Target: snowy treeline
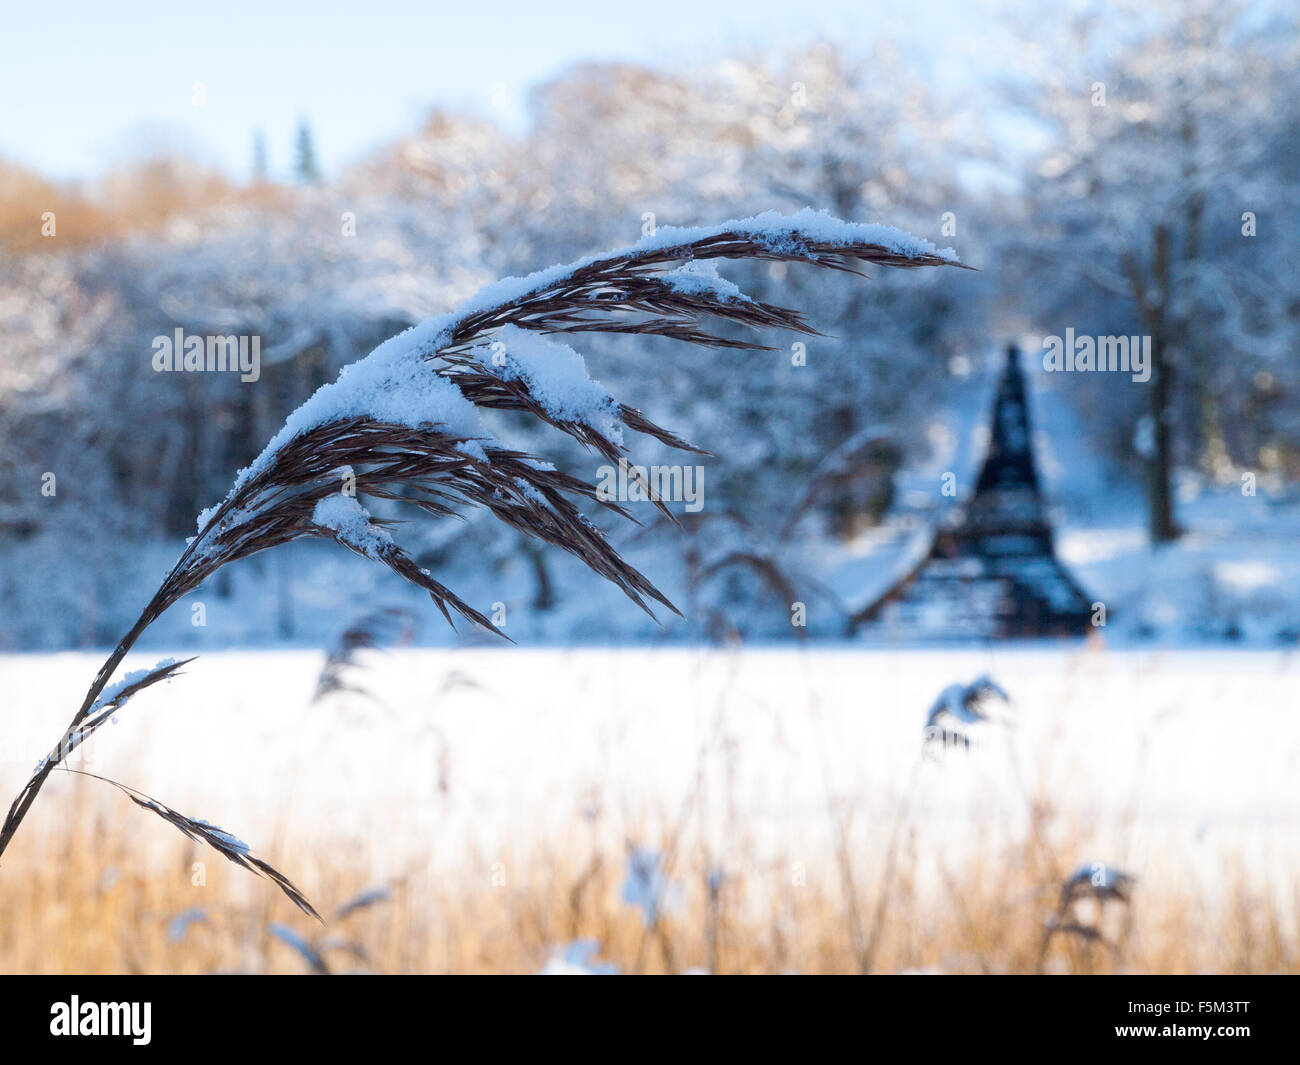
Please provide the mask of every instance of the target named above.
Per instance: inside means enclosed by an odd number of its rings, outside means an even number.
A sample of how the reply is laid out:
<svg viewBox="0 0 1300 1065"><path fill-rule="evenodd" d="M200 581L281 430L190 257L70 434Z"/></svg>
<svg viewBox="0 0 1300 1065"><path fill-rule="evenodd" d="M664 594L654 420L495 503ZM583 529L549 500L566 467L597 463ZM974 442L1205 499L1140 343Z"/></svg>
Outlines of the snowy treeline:
<svg viewBox="0 0 1300 1065"><path fill-rule="evenodd" d="M192 534L196 513L216 501L300 402L388 335L449 308L491 280L633 242L656 226L707 223L773 209L823 208L840 217L890 223L957 250L980 274L876 272L871 283L778 263L736 268L730 276L751 296L805 309L826 338L790 336L784 350L701 352L662 338L593 336L582 345L590 372L614 393L635 393L651 418L717 450L716 459L645 449L637 461L705 465L705 505L669 531L648 506L633 541L661 546L681 569L672 586L699 634L790 633L790 601L819 595L804 577L821 547L840 545L887 518L899 470L927 459L926 418L970 389L969 367L1014 334L1155 334L1176 374L1157 425L1166 425L1171 467L1227 481L1244 468L1286 484L1300 476L1300 360L1296 359L1297 45L1296 22L1224 14L1222 6L1133 22L1122 37L1094 20L1049 45L1013 49L1020 62L990 70L980 93L947 94L891 49L808 48L777 59L740 58L682 71L599 64L572 69L535 92L530 126L518 137L472 115L440 112L391 149L313 187L238 186L195 195L162 219L118 224L110 241L80 240L71 206L55 238L0 258L0 537L4 601L31 602L30 570L48 574L39 594L68 618L34 628L18 608L0 624L0 644L104 640L85 605L116 597L136 544ZM550 610L558 594L550 556L511 531L450 522L423 546L422 565L479 572L528 559L531 609ZM1150 393L1124 377L1098 374L1071 383L1092 438L1135 476L1151 463ZM261 374L156 372L154 342L182 335L260 337ZM603 460L548 437L546 449L592 480ZM521 448L542 450L535 431L502 416L500 434ZM38 223L48 189L29 199Z"/></svg>

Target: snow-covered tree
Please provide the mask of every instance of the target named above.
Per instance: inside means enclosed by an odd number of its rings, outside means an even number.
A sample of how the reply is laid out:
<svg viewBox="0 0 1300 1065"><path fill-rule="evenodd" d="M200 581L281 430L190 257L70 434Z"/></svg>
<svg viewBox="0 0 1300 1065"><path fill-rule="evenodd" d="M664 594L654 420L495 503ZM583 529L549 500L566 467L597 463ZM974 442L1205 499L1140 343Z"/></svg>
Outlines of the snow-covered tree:
<svg viewBox="0 0 1300 1065"><path fill-rule="evenodd" d="M1181 456L1222 477L1235 462L1257 462L1262 438L1230 440L1225 409L1245 412L1293 366L1298 322L1286 277L1294 277L1294 226L1281 221L1295 209L1294 136L1297 120L1295 94L1287 88L1296 66L1298 38L1293 14L1264 17L1251 5L1198 0L1166 8L1112 2L1086 7L1065 40L1029 51L1041 61L1017 96L1023 109L1048 128L1050 140L1030 184L1036 230L1020 247L1032 244L1033 275L1048 282L1029 290L1040 303L1036 317L1092 333L1150 336L1153 366L1149 383L1130 386L1115 378L1082 385L1108 392L1100 411L1129 410L1125 433L1146 469L1151 539L1161 543L1177 536L1172 478Z"/></svg>

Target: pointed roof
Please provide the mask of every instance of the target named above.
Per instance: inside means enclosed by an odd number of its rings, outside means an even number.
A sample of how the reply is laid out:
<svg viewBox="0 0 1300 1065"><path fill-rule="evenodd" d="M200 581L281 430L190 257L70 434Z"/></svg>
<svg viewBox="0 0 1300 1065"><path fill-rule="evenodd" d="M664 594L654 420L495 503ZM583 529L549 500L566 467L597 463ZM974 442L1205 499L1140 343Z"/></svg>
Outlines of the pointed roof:
<svg viewBox="0 0 1300 1065"><path fill-rule="evenodd" d="M1032 431L1024 377L1018 349L1011 345L1006 352L1006 362L994 399L988 448L972 495L963 509L955 533L976 537L986 528L1004 530L1014 526L1024 533L1047 538L1047 551L1052 550L1050 529L1045 512L1032 447Z"/></svg>
<svg viewBox="0 0 1300 1065"><path fill-rule="evenodd" d="M1026 489L1037 497L1039 491L1037 474L1030 441L1029 419L1023 371L1021 367L1018 348L1011 346L1007 349L1005 366L995 399L992 417L990 445L975 490L976 495L1005 488Z"/></svg>

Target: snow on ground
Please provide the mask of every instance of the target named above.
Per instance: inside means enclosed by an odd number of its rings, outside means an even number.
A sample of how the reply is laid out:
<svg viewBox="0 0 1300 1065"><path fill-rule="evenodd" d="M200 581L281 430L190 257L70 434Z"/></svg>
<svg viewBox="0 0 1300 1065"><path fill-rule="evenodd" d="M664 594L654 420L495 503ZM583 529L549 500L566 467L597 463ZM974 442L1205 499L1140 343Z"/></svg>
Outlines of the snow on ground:
<svg viewBox="0 0 1300 1065"><path fill-rule="evenodd" d="M1226 853L1239 855L1259 877L1297 875L1300 802L1294 784L1300 761L1300 657L1278 652L1126 652L1019 647L989 651L887 652L844 648L812 651L412 650L369 655L353 677L373 698L344 694L309 704L323 656L306 651L206 654L170 685L141 693L86 745L87 765L265 848L277 839L355 845L380 875L412 861L452 867L583 833L595 807L632 843L654 846L700 786L705 834L723 855L743 842L751 855L806 858L813 869L832 847L828 802L852 809L855 829L879 840L905 802L931 838L954 856L1024 830L1028 795L1049 797L1069 824L1096 836L1101 853L1079 853L1078 861L1108 860L1138 873L1158 862L1184 875L1211 876ZM94 655L69 654L0 656L5 705L0 784L13 793L59 733L100 661ZM1012 695L1013 726L977 725L975 752L923 758L924 713L943 686L988 672ZM110 817L138 817L126 803L116 803ZM69 787L56 778L51 795Z"/></svg>
<svg viewBox="0 0 1300 1065"><path fill-rule="evenodd" d="M1118 471L1113 458L1092 448L1085 424L1065 396L1067 375L1044 373L1031 357L1026 360L1033 404L1036 444L1045 491L1055 510L1058 551L1091 596L1106 603L1111 615L1108 635L1113 639L1173 642L1242 641L1258 645L1296 643L1300 638L1300 511L1294 496L1263 483L1253 495L1244 494L1239 483L1213 487L1186 475L1177 485L1175 514L1186 534L1174 544L1152 549L1145 531L1145 506L1140 486Z"/></svg>

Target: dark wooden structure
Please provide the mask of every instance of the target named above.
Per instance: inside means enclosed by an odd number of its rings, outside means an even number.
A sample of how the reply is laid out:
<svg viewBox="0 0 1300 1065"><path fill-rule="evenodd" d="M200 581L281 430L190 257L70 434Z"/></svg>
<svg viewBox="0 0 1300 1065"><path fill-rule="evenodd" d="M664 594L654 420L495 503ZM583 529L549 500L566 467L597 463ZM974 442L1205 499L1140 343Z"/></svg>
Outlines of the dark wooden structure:
<svg viewBox="0 0 1300 1065"><path fill-rule="evenodd" d="M989 447L974 490L967 503L936 531L928 553L891 587L851 618L851 632L876 622L916 638L963 639L1079 635L1090 628L1092 604L1057 558L1034 461L1025 381L1016 347L1010 347L993 408Z"/></svg>

